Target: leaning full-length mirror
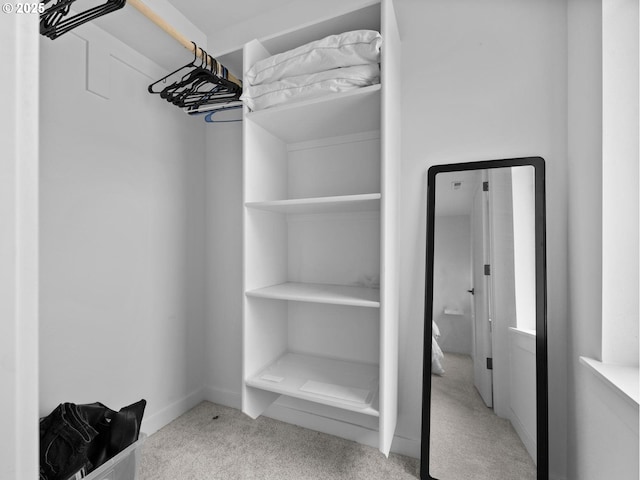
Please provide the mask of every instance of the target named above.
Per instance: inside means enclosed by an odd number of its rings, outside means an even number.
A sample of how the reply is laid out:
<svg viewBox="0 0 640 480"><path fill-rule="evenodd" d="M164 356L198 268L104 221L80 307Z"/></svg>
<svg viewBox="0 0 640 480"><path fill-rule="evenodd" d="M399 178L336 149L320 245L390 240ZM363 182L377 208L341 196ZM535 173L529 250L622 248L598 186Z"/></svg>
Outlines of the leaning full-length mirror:
<svg viewBox="0 0 640 480"><path fill-rule="evenodd" d="M434 166L428 172L427 246L421 478L444 480L535 480L548 479L548 430L547 395L544 161L537 157Z"/></svg>

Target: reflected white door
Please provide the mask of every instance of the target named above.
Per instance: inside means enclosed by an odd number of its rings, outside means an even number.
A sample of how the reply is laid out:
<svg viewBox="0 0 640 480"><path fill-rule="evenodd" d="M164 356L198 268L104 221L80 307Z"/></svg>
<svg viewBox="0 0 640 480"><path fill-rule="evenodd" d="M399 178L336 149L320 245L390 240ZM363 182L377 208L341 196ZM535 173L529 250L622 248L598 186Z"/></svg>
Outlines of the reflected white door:
<svg viewBox="0 0 640 480"><path fill-rule="evenodd" d="M475 193L471 219L472 239L472 264L474 287L474 318L473 331L474 335L473 346L474 384L488 408L493 406L492 379L492 372L488 367L487 359L492 357L491 323L490 318L490 283L489 278L485 273L485 265L489 265L489 242L488 199L480 184Z"/></svg>

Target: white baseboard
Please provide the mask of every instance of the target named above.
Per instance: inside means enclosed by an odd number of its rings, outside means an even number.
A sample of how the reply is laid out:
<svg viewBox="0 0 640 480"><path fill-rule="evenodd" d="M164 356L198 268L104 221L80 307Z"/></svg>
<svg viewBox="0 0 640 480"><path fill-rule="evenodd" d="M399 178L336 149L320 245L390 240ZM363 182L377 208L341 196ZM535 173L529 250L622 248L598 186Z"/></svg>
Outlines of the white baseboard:
<svg viewBox="0 0 640 480"><path fill-rule="evenodd" d="M421 439L411 439L395 435L392 444L391 448L391 452L410 457L419 459L421 454Z"/></svg>
<svg viewBox="0 0 640 480"><path fill-rule="evenodd" d="M206 386L204 389L204 399L216 404L233 408L240 410L242 405L240 393L217 388L210 386Z"/></svg>
<svg viewBox="0 0 640 480"><path fill-rule="evenodd" d="M145 416L140 429L149 436L205 400L204 389L200 389L163 408L159 411L149 416Z"/></svg>
<svg viewBox="0 0 640 480"><path fill-rule="evenodd" d="M537 443L536 438L530 435L523 423L516 413L510 407L510 417L509 417L511 424L523 443L527 451L535 463L537 463Z"/></svg>

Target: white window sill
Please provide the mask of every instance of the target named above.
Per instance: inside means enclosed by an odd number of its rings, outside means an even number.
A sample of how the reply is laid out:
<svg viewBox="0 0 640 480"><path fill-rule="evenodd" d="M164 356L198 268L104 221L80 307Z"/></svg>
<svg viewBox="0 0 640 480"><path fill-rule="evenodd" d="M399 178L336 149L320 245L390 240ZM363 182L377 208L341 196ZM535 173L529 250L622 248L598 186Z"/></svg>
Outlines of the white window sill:
<svg viewBox="0 0 640 480"><path fill-rule="evenodd" d="M590 358L581 356L579 361L599 379L617 393L634 408L638 408L640 404L640 371L639 367L635 367L601 362Z"/></svg>
<svg viewBox="0 0 640 480"><path fill-rule="evenodd" d="M530 338L535 338L536 336L536 330L534 329L527 329L516 327L509 327L509 331L515 334L518 334L523 335Z"/></svg>

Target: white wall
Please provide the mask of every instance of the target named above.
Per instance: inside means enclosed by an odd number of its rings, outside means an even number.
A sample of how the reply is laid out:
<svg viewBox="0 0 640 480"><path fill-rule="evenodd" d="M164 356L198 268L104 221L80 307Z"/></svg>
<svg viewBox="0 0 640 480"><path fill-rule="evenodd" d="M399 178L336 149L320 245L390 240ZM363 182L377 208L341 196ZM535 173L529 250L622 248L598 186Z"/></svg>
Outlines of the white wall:
<svg viewBox="0 0 640 480"><path fill-rule="evenodd" d="M509 394L508 417L524 444L531 457L536 461L537 455L536 378L536 336L511 327L508 334L509 387Z"/></svg>
<svg viewBox="0 0 640 480"><path fill-rule="evenodd" d="M38 354L38 119L37 91L38 87L38 27L37 16L4 14L0 18L0 58L4 66L0 71L0 88L5 92L11 92L0 99L0 365L0 408L3 413L0 423L0 479L36 478L38 474Z"/></svg>
<svg viewBox="0 0 640 480"><path fill-rule="evenodd" d="M241 22L230 25L226 28L216 28L206 32L208 36L209 51L214 55L231 52L241 49L244 44L253 39L259 39L293 29L297 29L302 25L315 23L320 19L329 18L343 12L347 12L363 5L371 5L376 0L325 0L321 2L308 0L292 0L274 8L268 9L264 13L249 18Z"/></svg>
<svg viewBox="0 0 640 480"><path fill-rule="evenodd" d="M209 125L206 131L206 158L207 274L206 371L205 383L208 398L220 404L240 408L242 379L242 303L243 299L242 222L242 123L222 123Z"/></svg>
<svg viewBox="0 0 640 480"><path fill-rule="evenodd" d="M638 405L613 389L584 365L576 365L575 390L570 393L576 396L575 404L570 404L570 411L579 419L570 431L571 447L568 478L577 478L581 480L594 480L608 478L623 480L635 480L640 478L638 457L639 453Z"/></svg>
<svg viewBox="0 0 640 480"><path fill-rule="evenodd" d="M568 7L568 156L569 168L572 173L569 177L569 271L570 285L568 361L569 375L568 419L569 427L568 478L584 480L611 478L625 480L638 479L638 408L623 400L579 362L579 356L601 359L603 338L602 323L603 280L602 276L603 214L603 147L602 20L602 0L568 0Z"/></svg>
<svg viewBox="0 0 640 480"><path fill-rule="evenodd" d="M602 0L602 115L603 127L602 131L603 223L602 235L603 305L603 339L602 360L606 362L638 366L639 354L640 303L639 260L639 145L639 49L639 4L637 0Z"/></svg>
<svg viewBox="0 0 640 480"><path fill-rule="evenodd" d="M205 293L204 126L201 119L192 119L157 96L148 94L146 87L164 73L157 66L101 30L88 24L80 37L73 32L52 41L41 36L41 233L40 414L46 414L62 401L81 403L100 401L117 409L144 397L148 402L143 429L150 433L203 398ZM87 83L97 94L86 90Z"/></svg>
<svg viewBox="0 0 640 480"><path fill-rule="evenodd" d="M513 178L513 237L516 310L518 328L536 330L536 298L535 281L536 277L535 246L535 181L533 168L514 168L512 172Z"/></svg>

